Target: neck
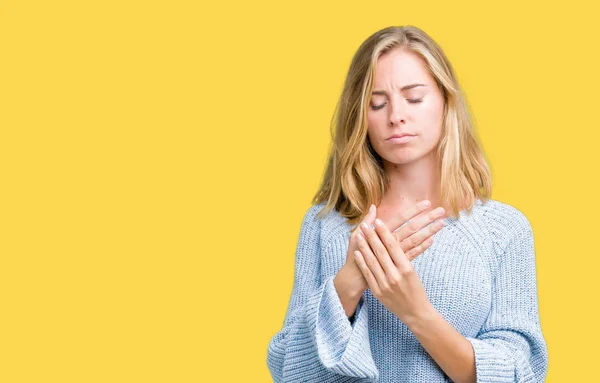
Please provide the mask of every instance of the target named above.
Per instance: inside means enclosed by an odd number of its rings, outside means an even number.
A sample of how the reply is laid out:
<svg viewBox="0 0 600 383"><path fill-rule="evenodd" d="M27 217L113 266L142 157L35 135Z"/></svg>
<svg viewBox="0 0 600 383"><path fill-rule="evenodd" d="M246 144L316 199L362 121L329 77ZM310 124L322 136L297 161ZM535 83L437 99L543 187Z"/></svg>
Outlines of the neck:
<svg viewBox="0 0 600 383"><path fill-rule="evenodd" d="M384 169L390 181L382 201L382 205L404 207L409 207L423 200L429 200L433 208L440 206L440 173L438 163L434 156L430 155L413 162L405 164L395 164L384 161Z"/></svg>

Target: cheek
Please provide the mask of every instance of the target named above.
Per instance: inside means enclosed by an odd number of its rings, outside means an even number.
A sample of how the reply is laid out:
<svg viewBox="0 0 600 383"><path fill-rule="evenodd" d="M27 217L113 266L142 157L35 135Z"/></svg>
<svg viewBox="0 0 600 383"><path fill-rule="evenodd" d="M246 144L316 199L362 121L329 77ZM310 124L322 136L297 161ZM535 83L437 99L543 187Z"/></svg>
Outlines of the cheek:
<svg viewBox="0 0 600 383"><path fill-rule="evenodd" d="M385 121L382 113L377 114L369 113L367 116L367 126L369 130L376 130L381 127L382 124L385 125Z"/></svg>
<svg viewBox="0 0 600 383"><path fill-rule="evenodd" d="M378 125L378 119L374 114L370 113L367 114L367 118L368 128L371 129Z"/></svg>
<svg viewBox="0 0 600 383"><path fill-rule="evenodd" d="M443 106L436 103L430 104L427 108L423 108L420 112L420 119L429 127L434 127L438 126L441 122L442 115L443 111Z"/></svg>

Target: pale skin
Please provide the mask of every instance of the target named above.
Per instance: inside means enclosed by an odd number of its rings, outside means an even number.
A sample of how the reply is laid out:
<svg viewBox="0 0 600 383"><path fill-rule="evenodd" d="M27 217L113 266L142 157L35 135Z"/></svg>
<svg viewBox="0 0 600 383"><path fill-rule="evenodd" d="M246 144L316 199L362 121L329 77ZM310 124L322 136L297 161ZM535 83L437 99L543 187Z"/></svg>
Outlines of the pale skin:
<svg viewBox="0 0 600 383"><path fill-rule="evenodd" d="M381 202L362 222L368 226L355 231L350 238L346 262L333 281L348 317L354 312L363 292L368 288L379 301L405 324L440 367L455 383L476 383L475 355L470 342L442 317L428 299L424 286L410 261L431 245L434 229L429 226L439 226L443 215L436 217L416 202L428 200L434 206L440 206L440 180L439 163L435 150L441 137L444 100L441 92L428 70L422 58L409 51L393 49L378 59L374 80L374 92L368 114L368 137L373 147L383 160L383 167L391 182ZM414 135L413 139L404 143L394 143L387 139L392 135L403 133ZM401 230L394 233L393 229L408 220L414 233L419 230L421 236ZM378 214L383 223L370 228ZM437 219L437 224L427 225Z"/></svg>
<svg viewBox="0 0 600 383"><path fill-rule="evenodd" d="M387 224L393 230L392 235L410 260L414 259L432 245L433 241L431 236L443 228L443 220L437 219L443 215L443 208L439 208L432 211L428 211L431 205L430 201L425 200L395 216L391 216ZM347 316L350 317L355 311L361 296L369 287L367 282L357 265L353 257L349 256L359 249L358 236L361 231L357 229L351 234L346 262L334 279L334 284ZM376 205L372 205L363 222L370 225L376 220ZM410 220L408 224L399 229L398 227Z"/></svg>

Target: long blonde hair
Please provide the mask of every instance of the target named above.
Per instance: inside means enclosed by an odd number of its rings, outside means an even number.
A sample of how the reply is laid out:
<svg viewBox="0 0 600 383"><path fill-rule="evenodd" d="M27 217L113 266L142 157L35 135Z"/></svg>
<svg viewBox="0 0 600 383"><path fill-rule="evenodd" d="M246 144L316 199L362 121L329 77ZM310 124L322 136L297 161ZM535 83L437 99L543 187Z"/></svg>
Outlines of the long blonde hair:
<svg viewBox="0 0 600 383"><path fill-rule="evenodd" d="M373 148L367 138L367 111L374 80L374 70L379 56L394 48L402 48L415 53L424 59L429 71L440 89L444 99L442 134L436 151L440 162L442 205L450 207L449 216L458 217L461 208L466 204L469 214L478 197L485 203L491 196L491 172L479 143L465 98L450 63L437 43L421 29L411 25L387 27L371 35L360 45L351 62L342 93L336 106L331 126L332 138L327 166L319 190L313 198L313 204L326 203L317 216L321 217L335 209L353 226L363 220L371 203L379 205L389 184L389 179L383 170L382 159Z"/></svg>

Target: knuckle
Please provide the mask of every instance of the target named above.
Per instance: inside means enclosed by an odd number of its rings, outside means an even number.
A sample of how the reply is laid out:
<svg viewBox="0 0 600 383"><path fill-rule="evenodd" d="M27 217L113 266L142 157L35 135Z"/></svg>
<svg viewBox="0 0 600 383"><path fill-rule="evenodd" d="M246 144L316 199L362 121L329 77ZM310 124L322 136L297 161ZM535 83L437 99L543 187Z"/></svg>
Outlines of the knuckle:
<svg viewBox="0 0 600 383"><path fill-rule="evenodd" d="M415 233L418 229L418 228L417 224L413 221L409 221L407 225L406 225L408 228L410 233Z"/></svg>
<svg viewBox="0 0 600 383"><path fill-rule="evenodd" d="M405 247L403 244L399 244L399 248L403 251L401 252L404 252L406 255L410 249Z"/></svg>
<svg viewBox="0 0 600 383"><path fill-rule="evenodd" d="M411 268L401 269L400 272L401 278L409 278L411 277L413 273L413 269Z"/></svg>
<svg viewBox="0 0 600 383"><path fill-rule="evenodd" d="M430 236L434 234L438 231L440 230L435 226L431 227L429 227L428 234L428 236Z"/></svg>
<svg viewBox="0 0 600 383"><path fill-rule="evenodd" d="M397 228L393 233L397 240L397 241L401 241L405 239L406 237L404 227L400 228Z"/></svg>
<svg viewBox="0 0 600 383"><path fill-rule="evenodd" d="M383 253L381 248L377 247L373 250L373 251L376 257L377 258L381 258L381 257Z"/></svg>
<svg viewBox="0 0 600 383"><path fill-rule="evenodd" d="M403 240L405 241L400 242L400 246L403 251L405 253L411 249L412 247L409 241Z"/></svg>
<svg viewBox="0 0 600 383"><path fill-rule="evenodd" d="M418 245L420 246L416 246L413 250L416 258L416 256L423 253L424 249L422 245Z"/></svg>
<svg viewBox="0 0 600 383"><path fill-rule="evenodd" d="M413 248L418 243L418 239L416 235L411 235L413 236L409 237L409 240Z"/></svg>

